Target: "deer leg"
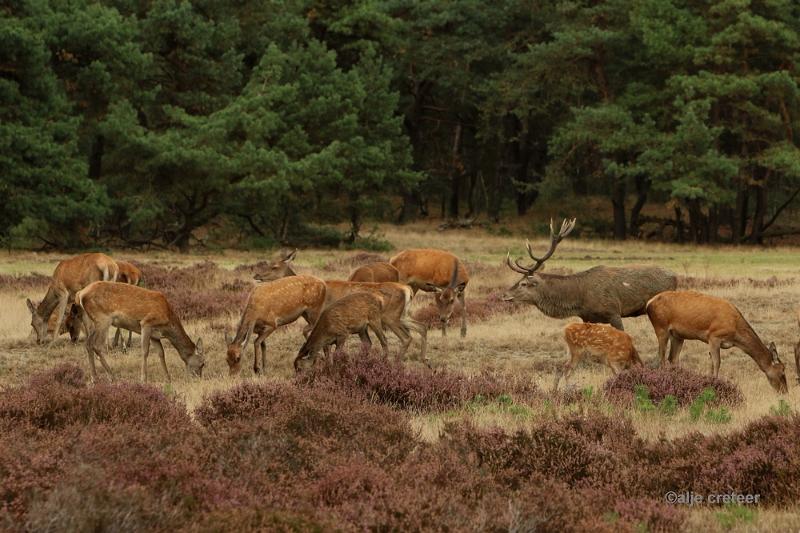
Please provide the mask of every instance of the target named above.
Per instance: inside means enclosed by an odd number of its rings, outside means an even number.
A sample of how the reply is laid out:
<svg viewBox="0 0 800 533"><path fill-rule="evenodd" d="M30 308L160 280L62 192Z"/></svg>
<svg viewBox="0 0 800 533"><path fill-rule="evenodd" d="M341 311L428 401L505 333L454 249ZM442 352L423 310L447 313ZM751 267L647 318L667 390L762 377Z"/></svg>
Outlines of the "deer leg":
<svg viewBox="0 0 800 533"><path fill-rule="evenodd" d="M164 350L163 345L160 339L156 339L151 337L151 341L154 347L156 348L160 363L166 377L167 382L171 384L171 377L166 364L165 358L165 354Z"/></svg>
<svg viewBox="0 0 800 533"><path fill-rule="evenodd" d="M411 336L409 330L401 323L403 322L398 323L392 320L389 320L383 323L400 339L401 346L396 357L397 360L402 360L410 345L411 341Z"/></svg>
<svg viewBox="0 0 800 533"><path fill-rule="evenodd" d="M133 333L130 329L129 331L127 345L124 345L124 348L130 348L132 345L132 333Z"/></svg>
<svg viewBox="0 0 800 533"><path fill-rule="evenodd" d="M658 343L659 366L663 368L666 364L666 354L667 344L669 340L670 335L668 330L666 329L659 328L654 325L654 329L657 337Z"/></svg>
<svg viewBox="0 0 800 533"><path fill-rule="evenodd" d="M265 358L266 338L276 329L266 324L254 341L254 374L259 374L265 369L266 357ZM259 359L260 357L261 368L259 368Z"/></svg>
<svg viewBox="0 0 800 533"><path fill-rule="evenodd" d="M65 318L65 315L69 297L67 290L59 294L59 303L56 311L57 315L57 320L55 328L53 332L53 337L51 341L49 346L52 347L55 343L58 338L59 334Z"/></svg>
<svg viewBox="0 0 800 533"><path fill-rule="evenodd" d="M570 357L569 361L565 363L559 373L557 373L554 386L554 392L556 392L560 380L563 376L565 388L567 388L568 380L581 358L581 354L577 351L572 349L572 347L568 347L567 352Z"/></svg>
<svg viewBox="0 0 800 533"><path fill-rule="evenodd" d="M120 328L116 328L114 339L112 343L112 349L116 349L119 344L120 339L121 335L121 331Z"/></svg>
<svg viewBox="0 0 800 533"><path fill-rule="evenodd" d="M411 330L416 331L420 336L421 345L420 352L420 358L427 363L426 355L427 345L427 334L428 328L424 323L408 318L403 321L404 325Z"/></svg>
<svg viewBox="0 0 800 533"><path fill-rule="evenodd" d="M721 341L718 339L714 338L709 341L711 364L711 373L715 378L718 377L719 370L720 364L720 355Z"/></svg>
<svg viewBox="0 0 800 533"><path fill-rule="evenodd" d="M91 334L87 336L86 341L86 347L90 371L92 383L96 383L98 379L95 363L95 349L94 345L97 332L96 328Z"/></svg>
<svg viewBox="0 0 800 533"><path fill-rule="evenodd" d="M457 298L461 305L462 310L460 335L462 338L466 336L467 330L467 310L465 300L465 296L463 291L459 291Z"/></svg>
<svg viewBox="0 0 800 533"><path fill-rule="evenodd" d="M684 340L673 333L670 333L670 349L668 359L670 363L676 364L684 343Z"/></svg>
<svg viewBox="0 0 800 533"><path fill-rule="evenodd" d="M383 328L382 322L379 317L374 320L370 322L369 326L377 336L381 345L384 357L388 357L388 345L386 337Z"/></svg>
<svg viewBox="0 0 800 533"><path fill-rule="evenodd" d="M143 383L147 383L147 359L149 354L150 344L152 332L152 328L148 326L142 326L141 330L142 342L142 359L141 364L140 379Z"/></svg>
<svg viewBox="0 0 800 533"><path fill-rule="evenodd" d="M105 324L95 329L96 336L94 346L95 352L101 364L110 377L110 381L114 381L115 375L107 363L105 357L108 347L108 330L111 324Z"/></svg>
<svg viewBox="0 0 800 533"><path fill-rule="evenodd" d="M363 330L358 332L358 335L361 340L362 344L362 349L365 353L369 353L371 349L372 343L367 330L367 326ZM337 348L338 350L338 345Z"/></svg>

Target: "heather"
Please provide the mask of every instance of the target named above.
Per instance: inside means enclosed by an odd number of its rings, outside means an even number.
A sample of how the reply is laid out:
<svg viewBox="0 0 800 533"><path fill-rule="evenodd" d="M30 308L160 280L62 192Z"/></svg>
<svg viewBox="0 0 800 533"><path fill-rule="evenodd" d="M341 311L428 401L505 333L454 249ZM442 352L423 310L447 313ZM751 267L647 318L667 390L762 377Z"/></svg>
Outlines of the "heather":
<svg viewBox="0 0 800 533"><path fill-rule="evenodd" d="M25 275L16 275L0 274L0 290L36 291L42 291L46 289L50 283L52 278L42 274L33 273Z"/></svg>
<svg viewBox="0 0 800 533"><path fill-rule="evenodd" d="M245 280L209 261L204 261L190 266L169 268L151 263L135 263L142 271L142 285L149 289L161 291L165 295L180 318L184 320L201 319L208 319L237 314L242 310L254 282Z"/></svg>
<svg viewBox="0 0 800 533"><path fill-rule="evenodd" d="M705 374L701 374L677 365L668 365L664 368L652 368L646 365L641 365L622 372L608 380L604 386L604 392L607 399L619 405L629 406L635 404L637 388L645 387L650 400L657 403L670 396L675 398L681 407L689 406L707 389L712 389L714 397L707 402L713 406L724 405L731 406L740 404L743 400L743 395L737 386L732 382Z"/></svg>
<svg viewBox="0 0 800 533"><path fill-rule="evenodd" d="M486 399L494 399L504 395L511 395L515 401L531 400L539 395L538 389L530 379L524 376L514 376L484 371L472 376L450 370L411 367L389 359L362 352L354 355L337 354L334 358L332 364L318 365L299 375L295 382L302 386L327 384L351 391L355 395L397 408L418 411L434 411L455 408L478 397Z"/></svg>
<svg viewBox="0 0 800 533"><path fill-rule="evenodd" d="M479 527L484 530L532 529L544 531L675 531L685 526L687 509L662 502L664 492L689 490L704 494L733 492L759 494L765 506L789 505L800 498L800 419L795 415L765 417L731 434L705 436L695 433L672 440L644 441L624 413L608 414L589 401L580 412L539 414L523 429L481 428L462 418L452 419L434 442L421 440L412 423L412 411L470 404L478 392L488 397L500 390L537 405L541 394L501 376L467 378L454 372L414 371L365 353L355 358L336 358L333 370L307 373L295 382L261 380L240 384L208 396L190 416L181 403L153 387L125 384L88 385L80 368L62 364L0 394L0 526L6 530L220 530L424 530L453 531ZM403 382L408 400L400 402L380 388L392 380ZM443 385L453 394L445 401L429 396L434 384ZM378 369L375 377L364 372L370 358ZM452 379L460 386L447 388Z"/></svg>

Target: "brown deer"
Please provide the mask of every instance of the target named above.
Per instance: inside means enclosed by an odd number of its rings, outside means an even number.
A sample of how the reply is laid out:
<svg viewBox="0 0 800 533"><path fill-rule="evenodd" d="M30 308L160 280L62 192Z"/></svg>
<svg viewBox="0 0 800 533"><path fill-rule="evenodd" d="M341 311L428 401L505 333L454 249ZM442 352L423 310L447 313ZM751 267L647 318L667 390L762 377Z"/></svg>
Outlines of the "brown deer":
<svg viewBox="0 0 800 533"><path fill-rule="evenodd" d="M309 325L304 333L307 333L316 322L325 305L326 293L326 283L313 276L291 276L255 286L251 293L243 311L235 336L231 339L226 333L227 353L227 360L231 377L240 373L243 352L251 335L255 332L253 373L259 374L266 365L266 338L280 326L291 323L303 316Z"/></svg>
<svg viewBox="0 0 800 533"><path fill-rule="evenodd" d="M140 333L142 340L142 360L140 377L143 382L147 382L147 360L151 344L155 347L168 382L172 380L166 365L162 338L171 342L186 365L188 373L200 377L204 366L203 347L201 338L193 342L184 329L180 320L163 294L159 292L128 284L100 281L91 284L77 293L76 302L82 309L90 333L86 341L86 346L91 374L93 381L98 380L94 359L95 353L113 381L114 375L103 357L107 352L107 338L109 329L112 325Z"/></svg>
<svg viewBox="0 0 800 533"><path fill-rule="evenodd" d="M676 363L685 340L699 340L708 344L711 361L711 374L717 378L720 364L720 349L739 348L751 357L765 374L772 387L781 394L787 392L787 384L784 365L780 360L774 342L766 346L737 308L729 302L723 299L693 291L669 291L660 293L647 303L646 310L658 340L661 366L665 364L667 342L670 341L669 363Z"/></svg>
<svg viewBox="0 0 800 533"><path fill-rule="evenodd" d="M556 234L551 220L550 226L550 248L541 258L534 257L529 241L526 246L529 255L534 262L529 266L523 266L518 259L512 263L509 253L506 258L507 267L524 276L503 294L503 300L516 301L532 304L549 317L557 318L580 317L584 322L607 323L623 331L622 318L644 315L647 302L658 293L677 288L677 277L673 273L657 267L641 266L617 267L597 266L577 274L565 275L547 274L538 272L555 251L558 245L575 227L575 219L563 221L560 231Z"/></svg>
<svg viewBox="0 0 800 533"><path fill-rule="evenodd" d="M344 347L347 337L352 334L358 334L362 341L362 345L367 351L372 346L367 330L371 329L379 339L385 357L387 353L387 344L381 320L382 309L384 302L382 297L372 292L356 292L343 297L324 310L299 352L294 362L294 367L296 372L300 370L300 360L315 359L320 349L326 348L333 344L338 350Z"/></svg>
<svg viewBox="0 0 800 533"><path fill-rule="evenodd" d="M630 336L626 333L606 324L584 323L571 323L564 328L564 335L570 358L556 378L554 389L557 389L559 380L563 376L566 384L569 377L579 363L587 356L604 364L610 368L614 374L633 365L641 365L642 362Z"/></svg>
<svg viewBox="0 0 800 533"><path fill-rule="evenodd" d="M401 252L390 259L390 263L399 271L401 282L410 285L414 291L434 292L436 304L440 318L442 336L446 336L446 327L452 314L456 299L460 304L462 309L460 337L466 337L467 327L466 317L467 313L464 292L469 280L469 276L467 270L452 253L443 250L431 249L409 249Z"/></svg>
<svg viewBox="0 0 800 533"><path fill-rule="evenodd" d="M363 282L399 282L399 272L394 266L389 263L381 262L374 262L359 267L350 274L348 281Z"/></svg>
<svg viewBox="0 0 800 533"><path fill-rule="evenodd" d="M116 260L119 270L117 282L125 283L137 286L139 285L142 275L141 270L130 262L120 260ZM116 348L119 344L121 339L121 329L117 327L112 345L112 348ZM129 331L127 343L122 342L122 349L125 350L131 346L132 338L132 331Z"/></svg>
<svg viewBox="0 0 800 533"><path fill-rule="evenodd" d="M420 335L421 346L420 351L420 359L429 365L426 357L427 337L427 326L421 322L413 319L409 314L410 304L413 297L413 290L408 285L392 282L360 282L329 280L325 282L327 287L326 306L330 306L335 302L348 295L358 292L371 292L382 297L384 301L381 317L382 324L396 335L400 341L401 347L396 357L399 361L404 357L412 341L411 332L415 332Z"/></svg>
<svg viewBox="0 0 800 533"><path fill-rule="evenodd" d="M55 330L57 319L56 315L52 314L48 321L47 332L54 337L69 333L71 342L76 343L79 339L81 324L78 315L79 311L79 307L72 302L68 307L65 318L62 324L61 330L56 335ZM31 333L31 338L36 337L36 332L32 328ZM34 309L40 302L31 302Z"/></svg>
<svg viewBox="0 0 800 533"><path fill-rule="evenodd" d="M325 306L328 306L345 295L365 290L374 291L381 294L386 300L382 317L382 323L396 335L401 343L401 349L397 356L398 360L404 356L411 342L411 331L415 332L420 335L421 345L420 358L427 363L426 355L427 337L427 326L422 323L411 318L408 312L413 290L409 293L409 286L401 283L385 282L375 283L329 280L325 282L327 289ZM253 277L259 281L271 281L297 275L293 268L292 263L296 255L296 250L269 262L265 268ZM314 323L310 323L307 331Z"/></svg>
<svg viewBox="0 0 800 533"><path fill-rule="evenodd" d="M95 281L116 281L118 274L118 268L116 262L110 257L101 253L86 253L60 262L54 271L50 285L44 299L36 306L28 299L27 304L32 316L31 324L36 334L38 343L45 343L47 336L47 324L52 314L56 311L56 326L53 331L60 331L65 315L68 303L74 299L77 292ZM53 336L51 344L55 342L57 336Z"/></svg>

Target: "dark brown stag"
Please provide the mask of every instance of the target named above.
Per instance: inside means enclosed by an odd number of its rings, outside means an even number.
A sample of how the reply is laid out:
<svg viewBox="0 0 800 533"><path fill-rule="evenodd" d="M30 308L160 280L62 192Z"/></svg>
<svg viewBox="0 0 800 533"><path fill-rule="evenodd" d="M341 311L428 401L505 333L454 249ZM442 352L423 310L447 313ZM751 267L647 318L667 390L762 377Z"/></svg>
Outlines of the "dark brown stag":
<svg viewBox="0 0 800 533"><path fill-rule="evenodd" d="M529 266L522 265L519 260L512 261L509 254L506 259L508 267L524 276L503 295L505 301L515 301L533 304L546 315L555 318L580 317L584 322L607 323L623 331L622 318L639 316L645 314L647 302L658 293L677 288L677 279L674 273L657 267L642 266L616 267L597 266L577 274L565 275L547 274L538 272L554 252L559 243L574 229L575 219L563 221L560 231L556 233L551 219L550 230L550 249L540 258L534 256L530 244L526 243L527 250L534 263Z"/></svg>

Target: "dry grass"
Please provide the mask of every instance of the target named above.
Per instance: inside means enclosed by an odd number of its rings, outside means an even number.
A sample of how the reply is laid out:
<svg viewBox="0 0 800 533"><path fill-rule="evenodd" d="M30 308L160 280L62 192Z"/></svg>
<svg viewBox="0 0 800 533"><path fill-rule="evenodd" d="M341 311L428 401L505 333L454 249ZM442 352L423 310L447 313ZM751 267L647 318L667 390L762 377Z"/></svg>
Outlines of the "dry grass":
<svg viewBox="0 0 800 533"><path fill-rule="evenodd" d="M800 281L796 276L796 266L800 260L800 248L783 248L764 250L729 248L698 249L690 246L651 245L573 240L565 241L547 268L578 271L598 264L656 264L692 278L691 283L709 293L732 300L765 341L774 340L786 365L790 392L783 398L793 410L800 411L800 393L792 356L798 333L796 308L800 299ZM558 366L566 360L562 332L569 320L551 320L532 307L510 314L487 315L486 321L470 321L467 339L458 338L456 327L446 339L434 328L429 334L429 356L435 366L457 369L470 374L489 369L528 377L542 389L549 392ZM740 387L746 401L730 410L732 417L729 423L692 422L684 411L670 417L625 410L643 439L673 438L691 433L730 433L768 414L780 399L750 357L735 349L724 352L720 374ZM401 229L385 228L385 236L398 249L421 245L450 249L474 267L467 294L482 298L513 283L519 277L502 265L506 250L522 256L524 237L495 237L478 230L435 231L431 226L418 225ZM86 368L86 354L83 344L71 345L65 336L53 350L31 344L25 298L40 299L44 291L28 294L17 288L0 288L0 386L21 384L31 375L58 362L73 362ZM227 377L223 329L234 329L240 309L232 309L227 315L185 324L190 336L204 339L207 356L205 375L201 381L186 378L183 365L172 347L167 348L167 362L175 381L169 388L192 410L210 393L229 388L239 380ZM496 405L471 405L452 411L414 416L413 424L424 440L435 441L448 421L468 418L480 427L498 426L510 430L526 427L532 420L582 408L554 397L552 402L534 403L510 410ZM146 254L119 252L120 257L167 266L187 266L207 259L228 270L225 280L249 280L247 271L233 272L235 266L259 261L269 254L232 252L204 255L178 255L156 252ZM300 322L279 330L268 339L267 378L254 378L246 365L243 379L289 380L293 375L291 363L301 343ZM300 250L296 270L329 279L347 279L356 252ZM33 272L49 274L61 255L21 253L0 256L0 274L20 275ZM761 530L798 528L797 509L759 511L751 523L737 525L734 530ZM612 412L613 408L598 397L609 374L604 366L589 364L576 371L571 381L578 389L593 389L593 402ZM655 364L657 344L647 317L624 320L646 364ZM139 343L135 337L133 351L112 353L108 362L122 379L133 381L139 377ZM687 341L680 361L683 366L705 374L710 366L706 345ZM714 510L702 509L692 511L688 529L723 530ZM150 377L160 384L165 379L151 357ZM420 293L414 303L415 311L431 303L432 297ZM544 234L532 241L535 248L545 247ZM774 277L773 282L738 282L743 279L766 280ZM249 367L253 351L250 346L244 360ZM410 353L414 357L419 346L415 342ZM391 348L396 350L396 340L390 337Z"/></svg>

